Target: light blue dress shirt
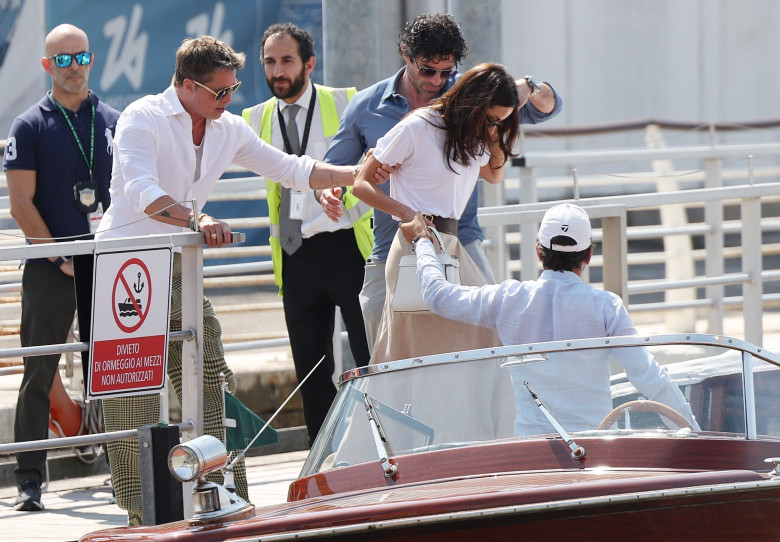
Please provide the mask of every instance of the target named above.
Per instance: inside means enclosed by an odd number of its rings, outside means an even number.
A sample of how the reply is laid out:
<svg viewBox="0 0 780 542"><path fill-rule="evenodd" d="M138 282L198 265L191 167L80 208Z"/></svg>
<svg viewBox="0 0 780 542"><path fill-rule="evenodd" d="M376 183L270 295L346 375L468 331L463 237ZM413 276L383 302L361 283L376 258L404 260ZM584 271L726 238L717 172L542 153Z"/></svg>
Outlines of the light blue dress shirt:
<svg viewBox="0 0 780 542"><path fill-rule="evenodd" d="M532 281L507 280L501 283L479 287L454 285L446 281L430 240L422 239L416 245L418 277L426 305L435 313L449 319L496 329L503 346L570 339L634 335L638 334L620 298L614 293L596 289L584 283L576 273L544 270L539 279ZM552 427L530 397L524 381L528 381L545 404L567 431L595 429L601 420L612 408L609 356L626 370L627 377L636 388L649 399L667 404L680 412L698 429L687 402L664 368L659 365L645 348L632 348L569 352L551 355L548 361L510 367L517 407L515 429L517 435L554 432Z"/></svg>

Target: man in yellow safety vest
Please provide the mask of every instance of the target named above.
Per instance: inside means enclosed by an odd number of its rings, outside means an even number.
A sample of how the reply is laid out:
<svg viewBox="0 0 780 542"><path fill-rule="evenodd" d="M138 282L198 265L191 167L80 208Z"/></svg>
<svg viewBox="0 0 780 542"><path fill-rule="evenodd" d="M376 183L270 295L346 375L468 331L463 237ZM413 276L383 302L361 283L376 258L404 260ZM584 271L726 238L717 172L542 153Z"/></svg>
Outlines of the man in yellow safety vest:
<svg viewBox="0 0 780 542"><path fill-rule="evenodd" d="M336 393L331 377L334 370L333 337L336 306L340 308L349 337L350 348L357 367L366 365L370 357L358 295L362 286L365 261L372 250L371 209L354 197L348 188L344 199L346 212L338 222L330 221L313 194L286 189L271 179L266 179L270 226L270 243L276 283L283 298L285 316L297 377L301 381L324 354L325 362L306 382L302 388L304 415L310 440L314 440ZM273 98L243 111L244 118L262 139L289 153L322 159L338 129L341 115L351 97L357 92L355 88L332 88L311 83L310 77L316 62L311 35L290 23L280 23L267 28L261 42L261 60Z"/></svg>

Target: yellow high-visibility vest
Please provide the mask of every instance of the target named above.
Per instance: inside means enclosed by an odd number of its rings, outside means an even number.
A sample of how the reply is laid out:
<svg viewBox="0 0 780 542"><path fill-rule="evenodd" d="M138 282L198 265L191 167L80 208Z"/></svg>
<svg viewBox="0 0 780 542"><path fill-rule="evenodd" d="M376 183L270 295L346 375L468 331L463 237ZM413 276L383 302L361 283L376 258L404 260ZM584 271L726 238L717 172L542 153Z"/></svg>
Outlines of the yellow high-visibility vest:
<svg viewBox="0 0 780 542"><path fill-rule="evenodd" d="M335 88L314 84L320 108L324 137L328 140L334 136L338 130L341 116L347 104L356 92L356 88ZM373 246L374 237L371 225L372 209L352 194L352 187L347 187L343 199L348 218L352 224L358 248L365 259L370 256ZM283 295L282 266L282 251L279 236L279 220L281 197L281 184L266 178L266 196L269 210L270 232L269 245L270 243L276 285L279 289L279 296ZM253 130L266 142L272 143L272 116L275 111L277 100L274 96L265 102L243 110L242 115Z"/></svg>

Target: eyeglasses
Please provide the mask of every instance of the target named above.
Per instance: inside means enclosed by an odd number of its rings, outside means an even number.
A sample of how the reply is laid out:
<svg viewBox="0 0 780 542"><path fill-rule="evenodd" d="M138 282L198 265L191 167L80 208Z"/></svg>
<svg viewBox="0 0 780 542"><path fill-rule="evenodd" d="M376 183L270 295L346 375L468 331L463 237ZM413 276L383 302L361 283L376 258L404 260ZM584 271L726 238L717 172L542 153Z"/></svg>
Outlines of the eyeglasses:
<svg viewBox="0 0 780 542"><path fill-rule="evenodd" d="M234 85L224 88L218 91L215 91L203 84L193 79L192 81L197 85L214 95L216 101L220 101L224 99L229 93L235 93L239 89L241 85L241 81L236 82Z"/></svg>
<svg viewBox="0 0 780 542"><path fill-rule="evenodd" d="M70 54L65 53L63 54L59 54L47 57L50 59L54 59L55 65L60 68L65 68L70 67L74 58L75 58L77 65L84 66L89 65L92 60L92 52L83 51L78 53Z"/></svg>
<svg viewBox="0 0 780 542"><path fill-rule="evenodd" d="M418 71L418 75L422 77L428 78L432 78L438 73L443 79L447 79L451 75L458 72L454 66L448 69L436 69L428 67L420 67L417 62L416 56L413 60L414 64Z"/></svg>

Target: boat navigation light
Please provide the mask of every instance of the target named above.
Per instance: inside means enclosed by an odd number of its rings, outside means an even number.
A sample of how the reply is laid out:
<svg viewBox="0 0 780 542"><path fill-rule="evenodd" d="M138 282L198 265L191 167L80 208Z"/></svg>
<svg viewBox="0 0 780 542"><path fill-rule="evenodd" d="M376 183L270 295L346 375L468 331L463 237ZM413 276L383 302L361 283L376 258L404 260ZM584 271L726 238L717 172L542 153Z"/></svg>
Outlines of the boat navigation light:
<svg viewBox="0 0 780 542"><path fill-rule="evenodd" d="M216 521L223 521L248 517L254 514L254 506L242 499L233 489L205 480L206 474L224 468L227 463L227 453L224 444L218 439L209 435L204 435L173 447L168 456L169 470L176 479L182 482L196 481L192 489L193 515L189 523L202 525Z"/></svg>
<svg viewBox="0 0 780 542"><path fill-rule="evenodd" d="M175 446L171 450L168 457L169 470L175 478L183 482L188 482L205 477L210 472L223 468L227 462L227 453L224 445L220 440L210 435L203 435L192 440Z"/></svg>

